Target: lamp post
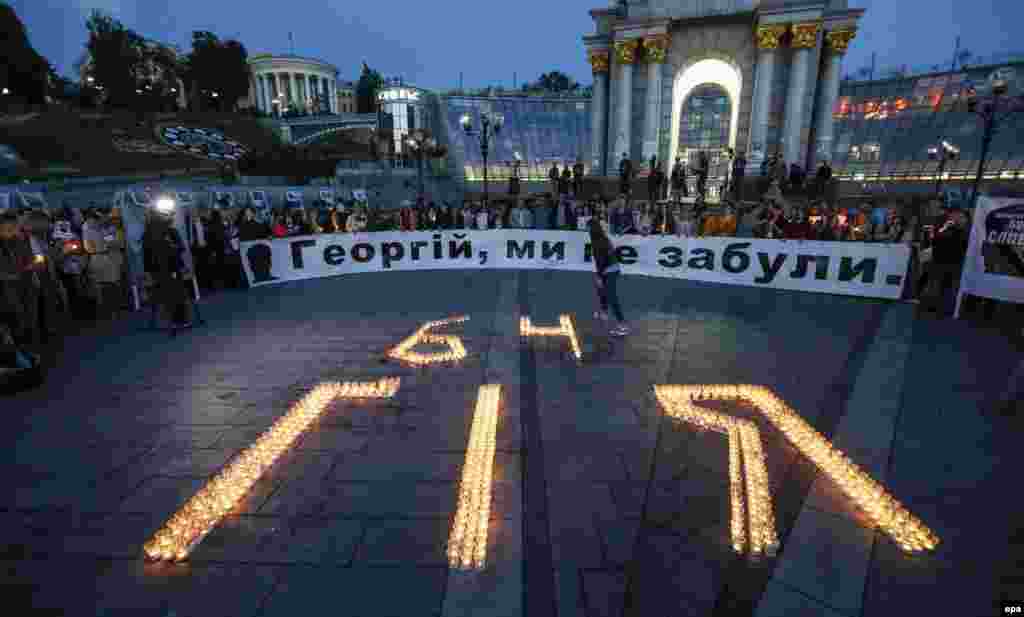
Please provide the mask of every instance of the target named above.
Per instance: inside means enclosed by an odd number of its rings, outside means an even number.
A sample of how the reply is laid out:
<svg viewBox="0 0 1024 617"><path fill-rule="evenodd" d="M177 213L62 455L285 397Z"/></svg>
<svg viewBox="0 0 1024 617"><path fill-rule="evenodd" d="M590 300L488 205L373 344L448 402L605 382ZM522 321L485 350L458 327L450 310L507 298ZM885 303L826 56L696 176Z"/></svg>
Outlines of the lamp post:
<svg viewBox="0 0 1024 617"><path fill-rule="evenodd" d="M1009 89L1008 81L1000 76L990 82L990 92L984 96L979 96L974 88L969 89L966 95L966 102L967 110L978 115L982 122L982 144L978 167L970 200L970 209L975 207L992 140L1000 125L1011 113L1024 111L1024 96L1007 96Z"/></svg>
<svg viewBox="0 0 1024 617"><path fill-rule="evenodd" d="M484 205L488 205L489 198L488 189L488 156L490 148L490 141L492 137L496 137L500 132L504 122L504 114L492 112L481 112L481 126L478 132L474 127L472 117L468 113L463 115L460 121L465 134L469 136L478 136L483 160L484 184Z"/></svg>
<svg viewBox="0 0 1024 617"><path fill-rule="evenodd" d="M418 198L422 198L424 191L423 164L424 159L428 158L432 160L442 158L447 155L447 147L440 144L424 130L417 129L409 133L405 141L405 145L415 156L417 161L418 177Z"/></svg>
<svg viewBox="0 0 1024 617"><path fill-rule="evenodd" d="M941 199L941 190L944 178L943 177L947 162L959 157L960 149L946 140L942 140L938 145L929 147L928 152L928 156L930 160L939 160L939 165L936 180L935 189L936 199Z"/></svg>

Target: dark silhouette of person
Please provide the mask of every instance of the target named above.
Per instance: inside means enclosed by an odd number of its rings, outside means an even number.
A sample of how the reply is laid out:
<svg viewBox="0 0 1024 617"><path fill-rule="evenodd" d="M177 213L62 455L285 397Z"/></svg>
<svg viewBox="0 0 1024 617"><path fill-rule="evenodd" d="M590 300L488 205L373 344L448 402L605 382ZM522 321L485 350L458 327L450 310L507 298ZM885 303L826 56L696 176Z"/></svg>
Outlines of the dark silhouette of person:
<svg viewBox="0 0 1024 617"><path fill-rule="evenodd" d="M245 252L253 275L253 283L259 283L272 281L279 279L270 274L272 266L272 252L270 247L266 244L254 244Z"/></svg>

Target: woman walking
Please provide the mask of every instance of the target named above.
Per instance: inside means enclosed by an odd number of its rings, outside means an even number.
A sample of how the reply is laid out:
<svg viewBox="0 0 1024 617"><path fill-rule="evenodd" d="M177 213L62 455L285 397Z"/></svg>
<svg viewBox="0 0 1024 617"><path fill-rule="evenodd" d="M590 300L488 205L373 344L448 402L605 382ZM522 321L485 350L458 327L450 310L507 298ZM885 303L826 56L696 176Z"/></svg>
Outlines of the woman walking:
<svg viewBox="0 0 1024 617"><path fill-rule="evenodd" d="M596 272L595 279L600 308L595 314L596 318L606 322L609 318L608 311L610 307L618 324L611 331L612 336L626 336L629 332L617 295L617 283L620 272L620 267L615 252L614 247L600 222L596 218L589 221L589 231Z"/></svg>

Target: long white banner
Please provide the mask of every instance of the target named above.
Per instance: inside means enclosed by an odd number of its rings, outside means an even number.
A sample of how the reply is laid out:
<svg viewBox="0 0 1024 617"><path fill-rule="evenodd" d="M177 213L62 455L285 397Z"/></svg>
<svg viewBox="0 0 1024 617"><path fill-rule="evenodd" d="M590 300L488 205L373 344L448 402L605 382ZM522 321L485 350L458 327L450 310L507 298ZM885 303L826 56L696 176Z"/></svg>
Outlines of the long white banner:
<svg viewBox="0 0 1024 617"><path fill-rule="evenodd" d="M246 242L241 245L244 268L252 286L314 278L369 272L452 269L552 269L572 271L594 271L588 234L581 232L514 230L452 231L435 232L389 232L316 235ZM891 299L900 298L909 259L909 249L906 245L727 238L680 238L668 236L620 236L612 238L624 273L729 284Z"/></svg>

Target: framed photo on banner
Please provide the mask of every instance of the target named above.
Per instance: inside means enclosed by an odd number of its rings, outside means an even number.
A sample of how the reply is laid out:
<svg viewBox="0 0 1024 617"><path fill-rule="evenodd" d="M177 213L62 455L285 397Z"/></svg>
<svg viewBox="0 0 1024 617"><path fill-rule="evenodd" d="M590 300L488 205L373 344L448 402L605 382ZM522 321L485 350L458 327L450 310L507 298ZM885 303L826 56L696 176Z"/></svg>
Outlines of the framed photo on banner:
<svg viewBox="0 0 1024 617"><path fill-rule="evenodd" d="M303 209L303 193L302 189L293 189L295 188L285 190L285 197L286 207L290 209Z"/></svg>
<svg viewBox="0 0 1024 617"><path fill-rule="evenodd" d="M981 194L974 212L974 217L956 305L955 317L959 317L962 301L965 294L1014 303L1024 303L1024 198L991 197Z"/></svg>

